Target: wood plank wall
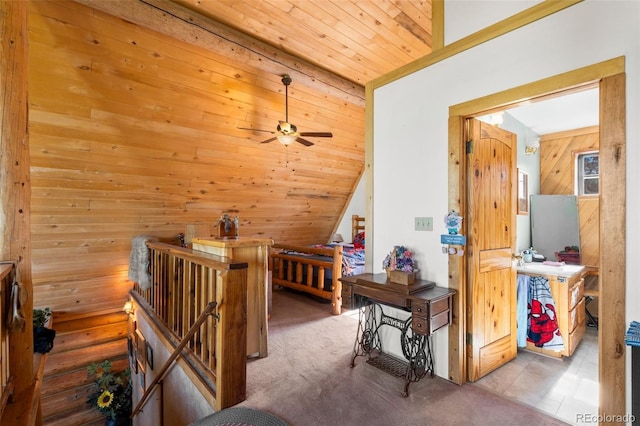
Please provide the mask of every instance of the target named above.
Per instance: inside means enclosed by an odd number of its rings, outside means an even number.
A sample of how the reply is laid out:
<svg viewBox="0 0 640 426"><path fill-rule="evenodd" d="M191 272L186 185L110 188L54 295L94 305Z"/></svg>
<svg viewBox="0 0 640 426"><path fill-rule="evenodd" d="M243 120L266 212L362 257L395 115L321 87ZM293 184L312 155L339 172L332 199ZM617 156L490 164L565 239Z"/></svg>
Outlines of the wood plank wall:
<svg viewBox="0 0 640 426"><path fill-rule="evenodd" d="M224 212L240 218L240 236L273 238L278 243L308 244L328 241L364 168L364 107L292 81L289 91L289 119L302 131L332 131L334 138L313 139L312 148L296 144L288 148L277 143L259 144L271 134L239 130L237 126L271 130L284 118L285 99L281 76L177 40L75 2L65 1L30 1L29 26L30 59L29 84L29 119L32 195L32 238L35 305L70 312L96 312L120 309L130 286L127 277L131 238L142 233L173 240L190 223L213 223Z"/></svg>
<svg viewBox="0 0 640 426"><path fill-rule="evenodd" d="M0 2L0 98L2 102L0 106L0 261L13 261L17 269L16 276L26 297L20 301L26 326L11 333L9 358L2 356L0 360L0 368L6 368L8 363L10 373L13 378L13 400L17 401L31 399L28 395L33 392L33 330L30 326L33 316L32 277L30 235L30 219L29 136L27 128L28 118L27 104L28 96L27 66L28 62L28 35L26 28L28 17L28 9L24 2ZM24 411L25 405L11 404L10 408L0 413L2 424L19 424L27 418L29 413ZM7 318L2 318L1 324L5 328ZM3 313L7 311L5 306Z"/></svg>
<svg viewBox="0 0 640 426"><path fill-rule="evenodd" d="M540 152L540 193L548 195L569 195L574 194L575 178L575 159L578 154L599 149L599 130L597 126L575 130L545 135L541 137ZM581 259L583 264L594 266L599 266L599 198L591 196L580 196L578 200L578 204L581 250Z"/></svg>

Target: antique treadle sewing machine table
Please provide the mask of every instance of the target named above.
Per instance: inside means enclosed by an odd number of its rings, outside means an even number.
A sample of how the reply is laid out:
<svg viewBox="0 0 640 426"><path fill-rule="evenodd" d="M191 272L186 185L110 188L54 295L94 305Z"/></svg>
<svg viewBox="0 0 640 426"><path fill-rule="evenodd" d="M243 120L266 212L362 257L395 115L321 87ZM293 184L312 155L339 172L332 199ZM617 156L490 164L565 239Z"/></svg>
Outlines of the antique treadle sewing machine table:
<svg viewBox="0 0 640 426"><path fill-rule="evenodd" d="M359 309L359 323L350 367L355 367L355 359L359 356L367 356L367 363L397 377L404 377L405 381L403 396L408 396L408 389L410 382L417 382L428 373L435 374L431 349L431 335L437 330L450 324L452 319L452 301L455 290L435 286L433 281L418 280L408 285L394 283L388 280L386 273L378 274L366 273L342 278L342 305L347 309ZM382 351L379 329L384 325L390 326L400 330L402 350L405 360L397 358ZM410 316L405 320L389 316L383 312L381 304L411 312Z"/></svg>

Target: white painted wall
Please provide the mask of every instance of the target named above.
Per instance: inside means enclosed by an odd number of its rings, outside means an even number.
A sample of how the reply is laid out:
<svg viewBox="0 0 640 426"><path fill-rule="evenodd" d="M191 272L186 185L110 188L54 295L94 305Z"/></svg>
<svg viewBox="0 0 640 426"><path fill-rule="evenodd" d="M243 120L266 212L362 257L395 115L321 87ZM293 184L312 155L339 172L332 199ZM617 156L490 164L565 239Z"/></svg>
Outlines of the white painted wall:
<svg viewBox="0 0 640 426"><path fill-rule="evenodd" d="M447 45L518 13L544 0L445 0L445 44Z"/></svg>
<svg viewBox="0 0 640 426"><path fill-rule="evenodd" d="M444 232L443 217L447 211L447 181L448 107L457 104L620 56L626 56L627 90L627 180L629 187L627 195L627 273L626 312L627 322L640 319L640 287L635 284L640 271L637 255L640 248L640 192L631 190L640 177L640 122L639 118L640 92L640 2L636 0L602 1L585 1L379 88L374 91L373 196L373 235L368 236L367 249L372 255L372 272L382 272L381 261L393 245L404 244L415 251L421 267L421 278L435 281L441 286L447 286L448 259L441 251L439 236ZM448 370L448 331L439 331L434 337L436 374L446 378ZM434 216L434 232L418 232L413 229L414 216ZM444 27L466 25L472 18L465 14L457 15L447 8ZM502 2L475 0L475 6L485 5L484 13L476 12L476 17L498 12Z"/></svg>
<svg viewBox="0 0 640 426"><path fill-rule="evenodd" d="M341 234L344 240L344 242L351 243L352 231L352 215L358 215L366 218L366 194L365 181L366 177L364 174L360 179L360 180L353 194L348 207L340 223L336 233ZM366 245L366 238L365 243Z"/></svg>

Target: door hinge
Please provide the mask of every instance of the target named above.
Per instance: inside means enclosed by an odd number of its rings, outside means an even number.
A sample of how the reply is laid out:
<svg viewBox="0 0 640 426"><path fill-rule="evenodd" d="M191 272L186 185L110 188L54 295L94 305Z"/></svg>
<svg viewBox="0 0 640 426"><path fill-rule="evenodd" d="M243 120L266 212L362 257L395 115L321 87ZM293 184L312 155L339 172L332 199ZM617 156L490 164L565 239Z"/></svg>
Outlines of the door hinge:
<svg viewBox="0 0 640 426"><path fill-rule="evenodd" d="M467 345L471 345L472 343L472 335L471 333L467 333L466 336L466 343Z"/></svg>
<svg viewBox="0 0 640 426"><path fill-rule="evenodd" d="M474 141L470 140L466 142L466 153L468 154L473 153L473 142Z"/></svg>

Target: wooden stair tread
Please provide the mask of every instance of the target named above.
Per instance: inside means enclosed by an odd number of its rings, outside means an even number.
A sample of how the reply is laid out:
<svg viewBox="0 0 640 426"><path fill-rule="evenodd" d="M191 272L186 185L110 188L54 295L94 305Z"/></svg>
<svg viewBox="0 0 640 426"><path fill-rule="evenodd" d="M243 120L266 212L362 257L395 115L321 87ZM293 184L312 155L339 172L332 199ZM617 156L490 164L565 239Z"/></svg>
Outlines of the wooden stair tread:
<svg viewBox="0 0 640 426"><path fill-rule="evenodd" d="M100 425L105 425L105 417L96 409L88 406L85 408L75 408L67 412L58 412L55 416L43 417L43 424L49 426L77 426Z"/></svg>
<svg viewBox="0 0 640 426"><path fill-rule="evenodd" d="M59 353L92 345L104 343L115 340L122 339L126 339L127 335L127 322L120 322L107 324L79 330L60 332L56 329L56 336L54 340L54 345L51 354Z"/></svg>
<svg viewBox="0 0 640 426"><path fill-rule="evenodd" d="M63 333L89 329L95 327L104 326L110 324L122 322L127 322L127 314L123 312L115 312L107 314L90 317L53 312L53 317L54 328L57 333Z"/></svg>
<svg viewBox="0 0 640 426"><path fill-rule="evenodd" d="M44 376L46 377L74 370L79 366L86 366L93 362L99 362L103 360L113 360L117 358L127 357L128 352L127 339L123 339L105 343L95 346L87 347L59 353L50 353L48 357L44 372Z"/></svg>
<svg viewBox="0 0 640 426"><path fill-rule="evenodd" d="M49 376L44 378L42 386L42 395L43 399L48 397L58 392L62 392L78 386L84 386L92 383L92 379L90 378L87 369L89 364L80 366L74 370L59 374ZM122 371L128 367L128 357L122 357L115 359L111 359L113 371Z"/></svg>
<svg viewBox="0 0 640 426"><path fill-rule="evenodd" d="M61 412L65 412L78 409L82 405L91 408L86 402L87 399L94 389L92 385L94 383L88 383L82 386L78 386L57 392L46 397L43 397L41 401L42 417L51 417Z"/></svg>
<svg viewBox="0 0 640 426"><path fill-rule="evenodd" d="M129 363L127 338L128 330L128 315L121 311L103 312L95 316L79 313L58 313L54 311L53 316L54 329L56 333L53 349L48 353L43 375L41 393L41 405L43 426L81 426L104 425L105 417L94 407L89 406L86 401L92 390L93 379L88 374L87 367L92 363L108 360L112 362L114 371L121 371L127 368Z"/></svg>

